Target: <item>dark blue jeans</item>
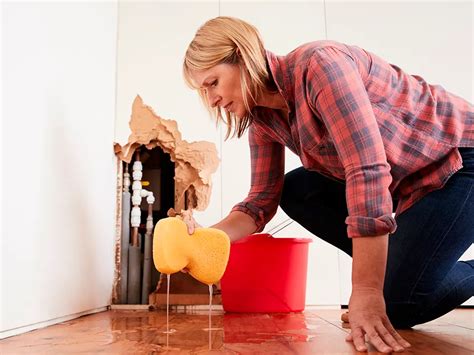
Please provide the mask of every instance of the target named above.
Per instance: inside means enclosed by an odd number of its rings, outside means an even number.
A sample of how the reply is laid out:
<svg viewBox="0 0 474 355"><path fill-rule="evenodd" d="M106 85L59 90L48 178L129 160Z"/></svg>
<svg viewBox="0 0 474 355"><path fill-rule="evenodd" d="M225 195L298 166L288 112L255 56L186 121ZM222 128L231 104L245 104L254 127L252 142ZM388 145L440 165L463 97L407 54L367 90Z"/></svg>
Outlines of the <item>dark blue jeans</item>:
<svg viewBox="0 0 474 355"><path fill-rule="evenodd" d="M474 260L458 261L461 256L474 241L474 148L460 148L464 167L453 175L442 189L431 192L401 214L395 217L398 227L395 233L390 235L384 291L388 317L396 328L406 328L438 318L460 305L474 295ZM318 173L299 168L286 174L280 206L289 216L313 234L352 256L352 242L347 236L345 220L348 215L345 194L345 184L328 178Z"/></svg>

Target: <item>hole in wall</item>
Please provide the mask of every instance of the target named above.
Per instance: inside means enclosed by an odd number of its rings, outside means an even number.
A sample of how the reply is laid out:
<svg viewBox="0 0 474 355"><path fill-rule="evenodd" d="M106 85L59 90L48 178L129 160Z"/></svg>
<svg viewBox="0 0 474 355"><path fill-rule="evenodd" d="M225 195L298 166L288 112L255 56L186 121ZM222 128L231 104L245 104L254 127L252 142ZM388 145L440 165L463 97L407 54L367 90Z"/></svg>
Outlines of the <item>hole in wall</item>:
<svg viewBox="0 0 474 355"><path fill-rule="evenodd" d="M118 173L116 253L116 268L112 299L112 304L161 304L166 295L166 283L152 264L150 287L147 292L142 290L139 298L138 291L129 296L130 280L136 280L132 282L134 290L149 282L137 282L138 278L145 280L145 273L150 273L150 266L144 267L144 259L150 259L149 252L147 257L145 251L147 243L152 235L148 218L150 207L154 227L160 218L166 218L169 208L173 208L177 211L188 209L204 210L208 205L212 188L211 176L217 169L219 162L215 145L207 141L189 142L182 139L176 121L165 119L159 116L137 96L133 103L130 123L131 133L127 143L123 146L118 143L114 143L114 150L120 162ZM175 304L207 304L208 286L200 283L189 275L176 272L170 285L170 303ZM143 189L153 192L155 199L152 207L144 198L139 202L140 216L139 227L134 229L130 224L133 206L131 199L133 179L133 165L138 159L141 163L142 169L140 178ZM129 268L131 260L136 265L133 272ZM129 195L122 193L128 189L126 184L130 184ZM123 207L128 203L130 207L123 213ZM128 182L127 171L130 177Z"/></svg>

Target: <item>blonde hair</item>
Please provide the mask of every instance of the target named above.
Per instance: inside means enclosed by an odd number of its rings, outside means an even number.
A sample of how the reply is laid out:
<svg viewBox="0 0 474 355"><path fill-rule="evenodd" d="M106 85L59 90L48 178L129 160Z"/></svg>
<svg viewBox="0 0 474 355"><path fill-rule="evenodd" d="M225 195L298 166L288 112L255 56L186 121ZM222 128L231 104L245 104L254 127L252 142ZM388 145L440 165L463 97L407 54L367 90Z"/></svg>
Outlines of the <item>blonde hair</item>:
<svg viewBox="0 0 474 355"><path fill-rule="evenodd" d="M230 135L233 128L232 136L241 137L252 121L249 99L255 102L257 97L266 89L269 81L269 75L267 70L263 42L257 29L245 21L231 17L217 17L208 21L198 29L186 52L183 65L183 73L186 83L193 89L199 90L199 95L210 112L218 120L215 122L224 121L227 126L226 140ZM192 72L210 69L217 64L228 64L239 65L243 100L248 113L243 117L238 117L233 113L225 112L225 120L219 107L212 109L205 93L193 79ZM247 75L251 79L247 81Z"/></svg>

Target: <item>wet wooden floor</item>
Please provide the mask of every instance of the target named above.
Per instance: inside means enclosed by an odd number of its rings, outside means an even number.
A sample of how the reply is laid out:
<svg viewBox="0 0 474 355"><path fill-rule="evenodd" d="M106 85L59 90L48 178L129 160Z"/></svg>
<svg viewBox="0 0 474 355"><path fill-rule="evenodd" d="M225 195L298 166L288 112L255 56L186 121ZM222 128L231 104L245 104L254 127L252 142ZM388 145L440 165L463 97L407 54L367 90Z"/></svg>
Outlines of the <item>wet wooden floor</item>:
<svg viewBox="0 0 474 355"><path fill-rule="evenodd" d="M212 325L210 333L207 311L170 312L170 328L176 331L166 335L166 311L134 311L112 310L91 315L5 339L0 341L0 354L154 354L164 352L183 354L214 353L233 354L356 354L351 345L344 340L348 330L340 320L341 310L324 310L310 309L302 313L278 314L229 314L214 310L212 314ZM474 309L458 309L435 321L418 326L413 330L405 330L400 333L412 344L412 348L402 354L427 354L472 355L474 351Z"/></svg>

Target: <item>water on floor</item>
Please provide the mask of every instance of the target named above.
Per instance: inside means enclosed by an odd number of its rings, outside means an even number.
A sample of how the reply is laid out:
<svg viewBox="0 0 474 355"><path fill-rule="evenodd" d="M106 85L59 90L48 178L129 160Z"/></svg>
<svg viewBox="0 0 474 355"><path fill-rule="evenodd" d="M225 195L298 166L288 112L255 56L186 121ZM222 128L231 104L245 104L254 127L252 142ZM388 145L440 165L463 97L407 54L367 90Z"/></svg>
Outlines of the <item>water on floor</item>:
<svg viewBox="0 0 474 355"><path fill-rule="evenodd" d="M60 354L73 353L96 354L154 354L166 352L180 354L216 353L233 354L356 354L351 344L345 341L348 330L343 327L340 318L341 310L307 310L302 313L247 314L229 313L213 310L210 327L207 307L201 310L189 310L181 312L171 309L169 316L169 329L175 329L174 333L167 333L167 315L165 310L147 311L134 311L114 310L98 313L2 340L0 346L2 354ZM462 324L456 326L454 318L447 318L420 326L414 331L407 330L400 332L413 346L411 350L404 353L419 354L441 354L472 355L474 351L472 321L473 310L465 310Z"/></svg>

